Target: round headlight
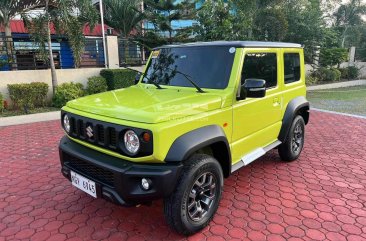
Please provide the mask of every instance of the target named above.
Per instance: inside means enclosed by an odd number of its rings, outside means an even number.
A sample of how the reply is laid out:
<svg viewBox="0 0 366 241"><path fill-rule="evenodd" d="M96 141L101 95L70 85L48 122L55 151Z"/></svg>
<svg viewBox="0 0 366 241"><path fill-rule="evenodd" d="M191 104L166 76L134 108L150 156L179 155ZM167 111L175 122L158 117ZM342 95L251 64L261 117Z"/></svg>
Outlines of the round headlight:
<svg viewBox="0 0 366 241"><path fill-rule="evenodd" d="M69 133L71 128L70 123L69 117L65 114L63 120L63 126L66 132Z"/></svg>
<svg viewBox="0 0 366 241"><path fill-rule="evenodd" d="M129 153L133 155L137 153L140 147L140 143L139 138L135 132L131 130L127 130L124 136L124 141L125 147Z"/></svg>

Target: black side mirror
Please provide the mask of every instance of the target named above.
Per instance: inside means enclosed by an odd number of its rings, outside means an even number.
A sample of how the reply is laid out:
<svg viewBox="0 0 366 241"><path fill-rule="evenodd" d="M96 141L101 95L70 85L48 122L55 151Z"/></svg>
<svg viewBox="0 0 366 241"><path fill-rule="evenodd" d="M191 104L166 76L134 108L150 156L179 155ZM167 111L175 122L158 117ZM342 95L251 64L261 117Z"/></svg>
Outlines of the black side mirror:
<svg viewBox="0 0 366 241"><path fill-rule="evenodd" d="M138 84L142 74L138 72L135 77L134 83L135 85Z"/></svg>
<svg viewBox="0 0 366 241"><path fill-rule="evenodd" d="M241 85L240 92L237 98L237 100L243 100L247 98L261 98L265 97L266 91L266 81L261 79L246 79L243 85Z"/></svg>

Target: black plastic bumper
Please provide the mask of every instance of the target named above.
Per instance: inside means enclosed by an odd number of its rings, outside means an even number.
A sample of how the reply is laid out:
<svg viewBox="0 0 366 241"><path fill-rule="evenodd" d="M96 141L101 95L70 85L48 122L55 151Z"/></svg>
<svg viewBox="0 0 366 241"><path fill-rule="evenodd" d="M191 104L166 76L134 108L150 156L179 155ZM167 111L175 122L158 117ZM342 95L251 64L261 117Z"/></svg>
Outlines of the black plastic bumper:
<svg viewBox="0 0 366 241"><path fill-rule="evenodd" d="M91 149L77 143L65 136L61 139L59 147L61 166L61 172L66 178L70 180L70 170L75 172L95 182L96 186L97 197L101 197L118 204L128 206L143 203L147 203L155 199L163 198L168 196L173 192L182 168L182 164L139 164L117 158ZM151 181L151 188L147 191L143 190L141 183L141 178L149 178Z"/></svg>

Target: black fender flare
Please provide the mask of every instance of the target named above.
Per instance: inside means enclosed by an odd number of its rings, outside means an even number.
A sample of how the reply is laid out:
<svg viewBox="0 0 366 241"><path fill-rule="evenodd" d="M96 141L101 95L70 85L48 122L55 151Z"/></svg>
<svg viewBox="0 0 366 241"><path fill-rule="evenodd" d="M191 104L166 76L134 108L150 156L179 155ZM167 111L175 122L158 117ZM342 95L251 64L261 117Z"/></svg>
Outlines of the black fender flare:
<svg viewBox="0 0 366 241"><path fill-rule="evenodd" d="M201 149L208 146L213 145L220 144L220 150L213 150L214 154L217 153L217 156L221 157L219 161L221 165L224 172L224 176L228 176L231 172L231 156L230 147L226 136L223 130L220 126L216 125L210 125L196 129L184 134L176 139L173 143L168 152L164 161L168 163L176 162L181 162L188 159L192 154ZM224 146L224 150L222 149Z"/></svg>
<svg viewBox="0 0 366 241"><path fill-rule="evenodd" d="M278 138L282 143L286 141L287 135L290 129L293 120L297 114L301 114L304 118L305 124L307 124L309 120L309 113L310 105L309 103L304 96L300 96L295 98L288 103L282 122L282 126Z"/></svg>

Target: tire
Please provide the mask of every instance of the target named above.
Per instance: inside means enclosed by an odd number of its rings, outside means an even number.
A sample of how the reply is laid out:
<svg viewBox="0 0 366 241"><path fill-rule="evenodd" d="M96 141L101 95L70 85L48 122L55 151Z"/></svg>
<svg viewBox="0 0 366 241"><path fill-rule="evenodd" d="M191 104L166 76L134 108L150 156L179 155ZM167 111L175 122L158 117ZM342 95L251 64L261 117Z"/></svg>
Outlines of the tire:
<svg viewBox="0 0 366 241"><path fill-rule="evenodd" d="M175 190L168 198L164 199L164 216L169 226L182 235L189 235L197 232L207 226L214 216L217 210L222 195L223 185L223 172L221 167L217 160L208 155L202 154L198 154L192 156L186 163ZM209 195L212 199L208 199Z"/></svg>
<svg viewBox="0 0 366 241"><path fill-rule="evenodd" d="M280 156L283 161L290 162L296 160L300 155L304 145L305 137L305 123L303 117L299 115L297 115L294 119L292 123L289 131L286 138L286 141L283 143L278 147L278 152Z"/></svg>

